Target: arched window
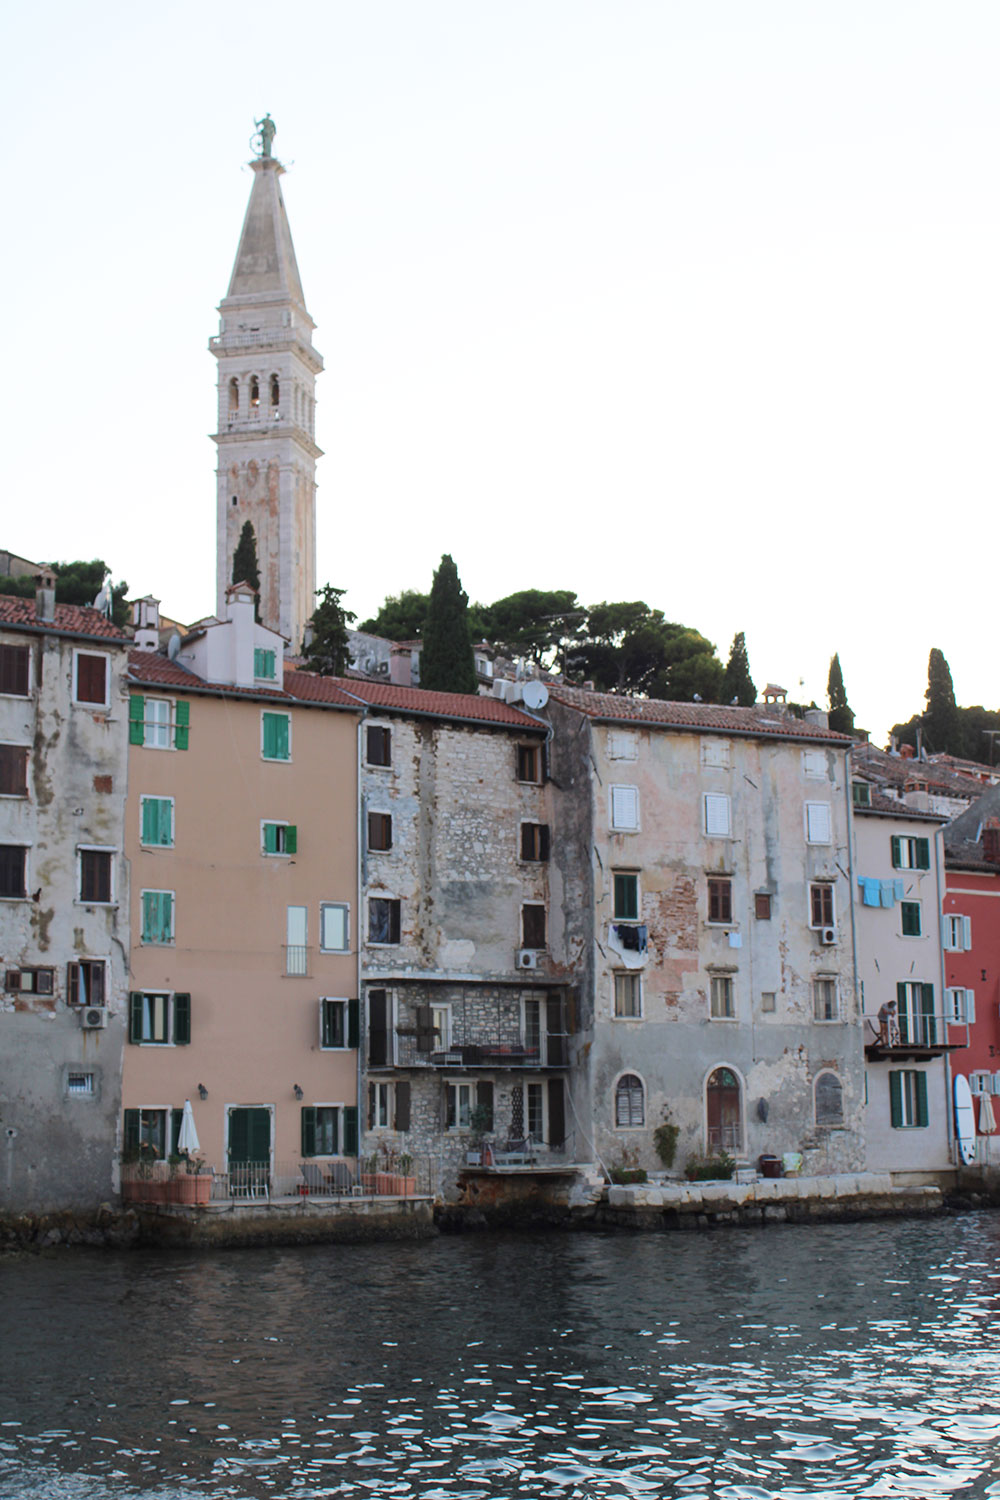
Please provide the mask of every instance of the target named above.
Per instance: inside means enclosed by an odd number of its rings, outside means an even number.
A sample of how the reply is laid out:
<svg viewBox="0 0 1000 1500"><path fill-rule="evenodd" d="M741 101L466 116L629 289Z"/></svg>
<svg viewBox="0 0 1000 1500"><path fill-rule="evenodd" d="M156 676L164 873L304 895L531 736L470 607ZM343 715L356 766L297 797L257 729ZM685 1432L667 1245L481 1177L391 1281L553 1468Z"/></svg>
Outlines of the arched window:
<svg viewBox="0 0 1000 1500"><path fill-rule="evenodd" d="M615 1092L615 1127L640 1127L644 1125L644 1089L641 1081L635 1074L625 1074L618 1081Z"/></svg>
<svg viewBox="0 0 1000 1500"><path fill-rule="evenodd" d="M815 1102L815 1120L817 1125L835 1126L843 1124L843 1096L842 1085L837 1075L832 1072L826 1071L819 1074L815 1082L814 1096Z"/></svg>
<svg viewBox="0 0 1000 1500"><path fill-rule="evenodd" d="M229 383L229 411L233 414L237 413L239 409L239 380L234 376Z"/></svg>
<svg viewBox="0 0 1000 1500"><path fill-rule="evenodd" d="M279 379L277 374L273 374L270 383L270 399L272 408L277 409L280 404L280 394Z"/></svg>
<svg viewBox="0 0 1000 1500"><path fill-rule="evenodd" d="M713 1071L707 1082L706 1097L707 1133L709 1149L735 1153L743 1151L741 1088L737 1075L730 1068L720 1067Z"/></svg>
<svg viewBox="0 0 1000 1500"><path fill-rule="evenodd" d="M255 376L251 378L250 387L250 403L251 409L259 408L260 400L258 378Z"/></svg>

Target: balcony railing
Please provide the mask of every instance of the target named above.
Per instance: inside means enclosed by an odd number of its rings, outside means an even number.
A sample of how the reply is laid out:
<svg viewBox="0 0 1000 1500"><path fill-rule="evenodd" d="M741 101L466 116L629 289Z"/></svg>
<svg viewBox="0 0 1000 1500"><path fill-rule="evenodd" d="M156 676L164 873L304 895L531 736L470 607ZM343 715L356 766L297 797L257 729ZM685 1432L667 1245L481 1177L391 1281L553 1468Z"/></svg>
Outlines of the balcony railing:
<svg viewBox="0 0 1000 1500"><path fill-rule="evenodd" d="M304 945L285 945L285 975L291 977L308 977L309 971L309 959L310 949Z"/></svg>
<svg viewBox="0 0 1000 1500"><path fill-rule="evenodd" d="M141 1204L192 1207L218 1203L236 1206L279 1201L329 1203L360 1198L400 1198L434 1195L437 1186L435 1161L430 1156L413 1156L392 1170L368 1170L368 1162L357 1163L354 1159L330 1158L231 1163L221 1168L207 1166L197 1175L181 1170L172 1174L166 1161L151 1162L141 1171L135 1162L121 1165L121 1194L125 1201Z"/></svg>
<svg viewBox="0 0 1000 1500"><path fill-rule="evenodd" d="M906 1058L930 1058L966 1046L966 1040L949 1042L948 1024L954 1020L941 1014L904 1012L881 1024L877 1016L866 1016L864 1020L866 1057L873 1061L881 1059L891 1061Z"/></svg>
<svg viewBox="0 0 1000 1500"><path fill-rule="evenodd" d="M446 1048L438 1046L428 1049L414 1046L414 1033L398 1032L396 1056L391 1058L384 1047L369 1048L369 1067L407 1067L452 1070L477 1069L531 1069L564 1068L569 1066L569 1035L548 1033L542 1040L522 1036L506 1037L502 1040L480 1039L473 1042L454 1043Z"/></svg>

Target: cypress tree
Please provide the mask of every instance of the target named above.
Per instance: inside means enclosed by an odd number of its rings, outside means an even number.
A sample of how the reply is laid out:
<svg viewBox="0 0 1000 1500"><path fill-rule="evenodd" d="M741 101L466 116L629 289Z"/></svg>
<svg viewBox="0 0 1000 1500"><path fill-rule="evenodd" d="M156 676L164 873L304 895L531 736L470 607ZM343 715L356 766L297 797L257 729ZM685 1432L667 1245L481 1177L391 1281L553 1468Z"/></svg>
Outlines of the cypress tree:
<svg viewBox="0 0 1000 1500"><path fill-rule="evenodd" d="M254 599L255 619L259 624L260 578L255 535L251 522L248 518L244 523L237 547L234 553L231 584L245 583L254 589Z"/></svg>
<svg viewBox="0 0 1000 1500"><path fill-rule="evenodd" d="M949 665L939 648L932 648L929 655L928 667L927 708L924 719L928 751L962 755L964 751L964 738Z"/></svg>
<svg viewBox="0 0 1000 1500"><path fill-rule="evenodd" d="M477 687L474 658L469 636L468 617L468 597L462 589L456 566L451 556L446 553L434 575L423 634L423 643L420 660L420 684L422 688L439 691L476 693Z"/></svg>
<svg viewBox="0 0 1000 1500"><path fill-rule="evenodd" d="M839 659L839 654L835 653L830 662L828 679L829 725L832 730L847 734L853 733L855 715L849 705L844 684L842 671Z"/></svg>
<svg viewBox="0 0 1000 1500"><path fill-rule="evenodd" d="M346 673L350 659L350 646L347 628L356 618L354 613L343 608L340 602L345 591L326 584L316 593L320 600L311 620L311 636L303 645L302 653L308 669L325 676L341 676Z"/></svg>
<svg viewBox="0 0 1000 1500"><path fill-rule="evenodd" d="M744 632L740 631L734 637L721 688L720 701L725 704L737 703L741 706L749 707L756 703L757 694L755 685L751 677Z"/></svg>

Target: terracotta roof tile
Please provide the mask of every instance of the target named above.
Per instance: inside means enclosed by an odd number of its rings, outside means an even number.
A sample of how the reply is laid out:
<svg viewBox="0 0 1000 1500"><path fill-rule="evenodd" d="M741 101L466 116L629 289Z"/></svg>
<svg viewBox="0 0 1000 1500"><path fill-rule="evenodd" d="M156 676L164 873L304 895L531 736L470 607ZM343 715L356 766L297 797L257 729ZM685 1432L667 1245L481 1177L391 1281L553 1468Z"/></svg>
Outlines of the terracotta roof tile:
<svg viewBox="0 0 1000 1500"><path fill-rule="evenodd" d="M290 704L296 701L322 703L360 710L361 705L347 693L337 687L332 679L317 678L290 670L284 673L285 690L259 685L240 687L233 684L215 683L202 679L177 660L171 660L159 653L134 650L129 654L129 679L137 685L149 685L167 688L175 687L190 692L214 693L227 697L240 696L252 699L269 699ZM324 684L318 691L296 691L297 680L307 677L310 683Z"/></svg>
<svg viewBox="0 0 1000 1500"><path fill-rule="evenodd" d="M942 824L949 822L947 815L916 809L885 794L872 787L869 793L870 805L854 805L854 814L863 815L888 816L904 819Z"/></svg>
<svg viewBox="0 0 1000 1500"><path fill-rule="evenodd" d="M549 684L552 698L594 719L625 723L636 723L669 729L720 731L762 738L821 741L848 748L853 742L850 737L809 723L761 704L749 708L637 698L622 695L592 692L562 685Z"/></svg>
<svg viewBox="0 0 1000 1500"><path fill-rule="evenodd" d="M56 603L53 622L38 620L34 598L26 599L0 594L0 626L20 627L53 633L65 633L102 639L111 643L124 644L131 638L98 611L90 607Z"/></svg>
<svg viewBox="0 0 1000 1500"><path fill-rule="evenodd" d="M544 727L538 720L499 699L481 695L436 692L384 682L361 681L354 679L328 679L314 677L310 674L285 672L286 685L292 676L296 679L295 694L302 692L299 678L314 683L338 683L355 701L360 699L370 707L392 711L416 713L454 720L486 723L537 731Z"/></svg>

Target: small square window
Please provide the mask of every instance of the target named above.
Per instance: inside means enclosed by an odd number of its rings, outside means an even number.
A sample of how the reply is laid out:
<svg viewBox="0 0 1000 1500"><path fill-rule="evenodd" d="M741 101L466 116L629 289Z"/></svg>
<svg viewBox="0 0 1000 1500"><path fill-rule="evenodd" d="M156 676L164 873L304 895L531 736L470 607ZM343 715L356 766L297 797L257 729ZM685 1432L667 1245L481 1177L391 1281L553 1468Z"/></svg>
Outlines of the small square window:
<svg viewBox="0 0 1000 1500"><path fill-rule="evenodd" d="M766 892L757 892L754 896L754 915L757 920L770 920L772 913L771 905L772 901L771 894Z"/></svg>
<svg viewBox="0 0 1000 1500"><path fill-rule="evenodd" d="M615 1007L614 1012L616 1018L636 1019L641 1018L641 975L634 973L614 973L614 997Z"/></svg>
<svg viewBox="0 0 1000 1500"><path fill-rule="evenodd" d="M289 856L297 854L297 826L284 823L263 822L261 826L262 844L262 852L266 855Z"/></svg>
<svg viewBox="0 0 1000 1500"><path fill-rule="evenodd" d="M852 802L855 807L859 807L866 808L871 806L871 789L868 783L854 781L852 784Z"/></svg>
<svg viewBox="0 0 1000 1500"><path fill-rule="evenodd" d="M708 882L708 919L710 923L732 924L732 882L730 878L709 877Z"/></svg>
<svg viewBox="0 0 1000 1500"><path fill-rule="evenodd" d="M638 737L635 732L622 730L609 730L607 738L607 753L610 760L636 761L638 757Z"/></svg>
<svg viewBox="0 0 1000 1500"><path fill-rule="evenodd" d="M67 1004L84 1007L103 1007L106 1003L107 981L105 960L80 960L69 963L67 971Z"/></svg>
<svg viewBox="0 0 1000 1500"><path fill-rule="evenodd" d="M708 768L729 769L731 762L731 748L728 740L711 737L706 737L701 739L701 757L702 765Z"/></svg>
<svg viewBox="0 0 1000 1500"><path fill-rule="evenodd" d="M75 653L74 669L75 673L74 698L77 703L91 705L106 706L108 702L108 680L109 658L103 654L95 654L79 651Z"/></svg>
<svg viewBox="0 0 1000 1500"><path fill-rule="evenodd" d="M368 725L366 732L366 764L373 767L386 768L391 766L391 730L388 726L374 725Z"/></svg>
<svg viewBox="0 0 1000 1500"><path fill-rule="evenodd" d="M389 813L369 811L368 816L368 850L375 852L387 852L391 850L393 842L392 831L392 817Z"/></svg>
<svg viewBox="0 0 1000 1500"><path fill-rule="evenodd" d="M521 823L521 860L527 862L546 862L549 857L549 825L534 823Z"/></svg>
<svg viewBox="0 0 1000 1500"><path fill-rule="evenodd" d="M91 1072L82 1072L72 1071L67 1074L66 1089L67 1094L82 1096L93 1096L95 1092L95 1075Z"/></svg>
<svg viewBox="0 0 1000 1500"><path fill-rule="evenodd" d="M764 1013L776 1013L776 992L761 992L761 1011Z"/></svg>

